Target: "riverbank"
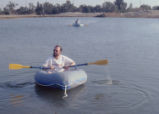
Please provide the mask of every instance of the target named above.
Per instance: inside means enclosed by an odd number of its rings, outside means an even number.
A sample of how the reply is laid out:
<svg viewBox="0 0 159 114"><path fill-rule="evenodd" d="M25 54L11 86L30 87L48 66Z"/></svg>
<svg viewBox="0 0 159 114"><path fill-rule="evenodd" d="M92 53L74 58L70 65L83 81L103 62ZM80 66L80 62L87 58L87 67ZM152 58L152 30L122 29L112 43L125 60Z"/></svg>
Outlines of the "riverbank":
<svg viewBox="0 0 159 114"><path fill-rule="evenodd" d="M7 19L22 18L30 18L45 17L96 17L97 15L101 15L101 13L87 13L73 12L66 12L68 13L64 13L49 15L38 15L34 14L28 15L0 15L0 19Z"/></svg>
<svg viewBox="0 0 159 114"><path fill-rule="evenodd" d="M28 15L0 15L0 19L7 19L22 18L30 18L45 17L106 17L121 18L159 18L159 11L157 10L152 10L148 11L142 11L134 12L118 13L114 13L116 12L110 13L88 13L74 12L70 12L57 14L51 15L38 15L34 14Z"/></svg>
<svg viewBox="0 0 159 114"><path fill-rule="evenodd" d="M104 13L96 16L99 17L112 17L116 18L114 17L118 18L116 17L123 18L159 18L159 10L151 10L147 11L141 11L133 12L119 13Z"/></svg>

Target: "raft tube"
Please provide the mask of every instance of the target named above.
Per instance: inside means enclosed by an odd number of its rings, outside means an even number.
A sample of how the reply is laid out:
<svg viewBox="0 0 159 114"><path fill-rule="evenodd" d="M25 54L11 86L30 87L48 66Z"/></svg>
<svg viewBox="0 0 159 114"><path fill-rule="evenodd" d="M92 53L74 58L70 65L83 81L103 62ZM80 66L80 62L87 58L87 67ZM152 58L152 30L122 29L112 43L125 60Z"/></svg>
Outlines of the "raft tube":
<svg viewBox="0 0 159 114"><path fill-rule="evenodd" d="M77 27L83 27L85 25L83 24L74 24L76 23L72 24L72 26Z"/></svg>
<svg viewBox="0 0 159 114"><path fill-rule="evenodd" d="M85 83L86 83L87 79L87 75L85 71L81 69L75 69L77 70L72 70L61 72L52 73L50 74L45 71L41 71L37 72L35 76L35 80L36 84L43 86L51 87L56 88L63 89L61 90L66 90L66 89L68 90L76 87Z"/></svg>

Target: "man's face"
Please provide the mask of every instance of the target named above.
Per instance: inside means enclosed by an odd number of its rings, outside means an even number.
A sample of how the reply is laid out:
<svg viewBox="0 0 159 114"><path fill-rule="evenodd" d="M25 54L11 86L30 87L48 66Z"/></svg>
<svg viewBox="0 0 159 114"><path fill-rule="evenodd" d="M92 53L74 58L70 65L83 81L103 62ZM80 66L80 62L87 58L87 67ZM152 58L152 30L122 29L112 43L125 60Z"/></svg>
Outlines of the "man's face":
<svg viewBox="0 0 159 114"><path fill-rule="evenodd" d="M53 53L54 57L58 57L61 53L60 47L55 47L53 51Z"/></svg>

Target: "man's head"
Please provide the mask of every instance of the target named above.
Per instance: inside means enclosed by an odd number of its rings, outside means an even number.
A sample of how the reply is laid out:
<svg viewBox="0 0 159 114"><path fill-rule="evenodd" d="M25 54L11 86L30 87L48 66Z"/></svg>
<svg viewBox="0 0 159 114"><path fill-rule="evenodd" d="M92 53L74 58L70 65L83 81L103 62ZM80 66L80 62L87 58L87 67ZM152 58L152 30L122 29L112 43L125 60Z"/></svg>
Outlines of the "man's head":
<svg viewBox="0 0 159 114"><path fill-rule="evenodd" d="M60 56L62 51L62 47L60 45L56 45L54 48L53 52L53 56L56 57Z"/></svg>

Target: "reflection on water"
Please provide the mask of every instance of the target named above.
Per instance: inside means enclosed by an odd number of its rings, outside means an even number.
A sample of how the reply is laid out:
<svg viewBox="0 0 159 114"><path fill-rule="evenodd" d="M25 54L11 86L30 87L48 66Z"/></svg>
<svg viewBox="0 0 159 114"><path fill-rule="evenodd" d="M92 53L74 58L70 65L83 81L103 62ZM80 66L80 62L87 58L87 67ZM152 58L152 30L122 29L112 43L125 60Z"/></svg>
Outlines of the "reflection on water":
<svg viewBox="0 0 159 114"><path fill-rule="evenodd" d="M57 101L61 99L64 93L64 91L59 89L46 87L41 86L37 85L35 85L35 91L39 97L40 95L41 98L48 99L50 102L51 100L49 99L57 100Z"/></svg>
<svg viewBox="0 0 159 114"><path fill-rule="evenodd" d="M23 103L24 101L24 97L26 96L22 95L15 95L11 94L10 97L10 103L15 106Z"/></svg>
<svg viewBox="0 0 159 114"><path fill-rule="evenodd" d="M104 94L100 93L95 95L95 99L98 100L102 99L104 96Z"/></svg>
<svg viewBox="0 0 159 114"><path fill-rule="evenodd" d="M18 106L22 106L22 104L26 102L24 101L29 98L31 93L29 93L25 92L25 89L26 87L34 85L34 82L30 82L32 81L28 82L23 82L19 83L15 82L8 82L0 83L0 87L1 93L4 93L0 95L0 108L5 109L7 107Z"/></svg>
<svg viewBox="0 0 159 114"><path fill-rule="evenodd" d="M0 88L21 88L32 85L35 83L33 82L24 82L20 83L12 82L7 82L3 83L0 83Z"/></svg>
<svg viewBox="0 0 159 114"><path fill-rule="evenodd" d="M107 105L108 107L111 106L111 108L118 109L131 109L138 108L138 107L143 105L148 102L150 96L147 92L146 90L145 90L141 87L136 85L121 81L116 80L112 80L112 84L111 85L107 84L109 83L109 80L99 80L95 81L92 81L92 83L94 88L100 88L100 90L98 92L96 89L96 94L91 98L93 99L92 102L96 104L101 103Z"/></svg>
<svg viewBox="0 0 159 114"><path fill-rule="evenodd" d="M30 96L26 94L21 93L23 94L19 93L11 93L11 94L4 96L0 96L1 97L0 102L0 108L5 109L4 107L19 106L23 106L21 105L26 102L24 101ZM6 105L1 105L4 104Z"/></svg>
<svg viewBox="0 0 159 114"><path fill-rule="evenodd" d="M120 83L120 81L116 80L99 80L95 81L92 81L92 83L97 84L100 86L101 85L119 85Z"/></svg>
<svg viewBox="0 0 159 114"><path fill-rule="evenodd" d="M124 82L119 82L121 83L117 83L119 84L115 87L114 88L111 92L112 96L112 99L116 101L112 106L112 107L117 108L134 108L142 105L147 102L148 102L148 100L149 96L147 92L143 90L143 88L139 86L135 86L134 83L132 86L129 82L129 84Z"/></svg>
<svg viewBox="0 0 159 114"><path fill-rule="evenodd" d="M46 87L41 86L37 85L35 87L35 91L39 97L50 101L55 101L53 102L57 101L61 101L62 100L63 102L64 98L63 100L64 91L56 88ZM82 91L85 87L85 85L80 85L82 86L79 86L73 89L67 91L68 95L68 99L69 97L73 99L76 95L77 97L79 93L80 95Z"/></svg>

